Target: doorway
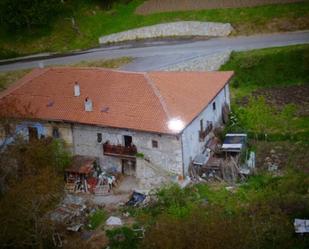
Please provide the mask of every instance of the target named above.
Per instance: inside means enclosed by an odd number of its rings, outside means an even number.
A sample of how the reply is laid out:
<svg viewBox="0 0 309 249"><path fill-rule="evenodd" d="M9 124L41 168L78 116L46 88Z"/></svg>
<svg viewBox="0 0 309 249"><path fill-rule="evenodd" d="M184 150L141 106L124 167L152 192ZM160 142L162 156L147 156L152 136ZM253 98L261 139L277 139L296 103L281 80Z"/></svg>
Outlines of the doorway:
<svg viewBox="0 0 309 249"><path fill-rule="evenodd" d="M38 139L38 132L37 128L33 127L28 127L29 141L31 142Z"/></svg>
<svg viewBox="0 0 309 249"><path fill-rule="evenodd" d="M124 135L124 141L125 147L129 147L132 146L132 136Z"/></svg>
<svg viewBox="0 0 309 249"><path fill-rule="evenodd" d="M122 174L126 175L127 176L135 176L136 174L136 161L130 160L122 159Z"/></svg>

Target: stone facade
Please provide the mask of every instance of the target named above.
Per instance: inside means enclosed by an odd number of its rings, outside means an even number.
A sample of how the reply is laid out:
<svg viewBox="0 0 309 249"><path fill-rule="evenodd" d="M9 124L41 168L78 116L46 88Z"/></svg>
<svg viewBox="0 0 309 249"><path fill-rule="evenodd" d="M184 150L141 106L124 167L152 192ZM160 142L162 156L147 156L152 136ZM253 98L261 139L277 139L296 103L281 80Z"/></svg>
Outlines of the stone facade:
<svg viewBox="0 0 309 249"><path fill-rule="evenodd" d="M140 28L130 30L109 35L100 37L99 39L99 43L102 44L112 43L132 40L152 38L178 36L228 36L233 30L232 26L228 23L203 22L193 21L183 21L179 22L176 22L159 24Z"/></svg>
<svg viewBox="0 0 309 249"><path fill-rule="evenodd" d="M199 133L202 125L205 129L209 121L215 126L220 125L222 118L222 108L225 103L230 105L229 85L226 85L203 111L178 135L161 134L139 131L79 124L75 124L52 122L25 122L20 125L19 130L27 137L28 127L35 127L38 131L38 136L54 136L54 129L56 128L59 134L59 138L64 139L71 148L72 153L76 155L92 156L98 158L98 162L103 169L114 169L119 172L123 172L124 160L131 163L125 166L134 167L131 174L140 179L141 184L147 187L165 182L168 177L179 175L183 176L188 174L188 168L190 163L195 156L202 153L205 147L205 143L209 140L210 136L206 136L203 140L200 140ZM107 141L113 145L125 145L125 136L132 137L132 143L137 147L137 152L143 155L142 158L136 158L135 154L129 158L117 155L104 155L103 150L103 144Z"/></svg>
<svg viewBox="0 0 309 249"><path fill-rule="evenodd" d="M73 125L74 154L84 155L98 157L101 167L106 168L112 167L121 173L122 162L121 157L107 156L103 154L103 143L107 141L111 144L117 145L118 144L124 145L124 136L132 136L132 142L137 148L138 153L142 153L147 160L156 165L159 165L168 171L177 174L182 174L182 158L181 143L178 137L173 135L159 134L112 128L84 125ZM98 143L97 138L98 133L102 135L102 143ZM157 141L158 148L153 148L153 141Z"/></svg>
<svg viewBox="0 0 309 249"><path fill-rule="evenodd" d="M51 122L47 123L44 123L45 133L46 137L47 136L53 137L53 129L57 128L59 135L59 137L65 141L69 148L73 148L73 138L72 129L72 125L67 123L60 123Z"/></svg>
<svg viewBox="0 0 309 249"><path fill-rule="evenodd" d="M197 155L202 153L205 147L205 143L210 139L210 134L203 140L198 139L202 121L204 129L210 121L215 126L221 125L222 121L222 108L225 103L230 105L230 98L229 87L227 84L206 108L186 127L180 135L173 135L149 133L145 132L128 130L75 124L73 128L74 154L93 156L99 158L100 165L104 168L108 168L112 167L121 173L122 162L120 157L116 157L103 155L103 143L108 140L111 144L124 144L124 136L131 136L133 144L137 147L137 151L144 154L146 160L136 160L135 176L140 179L150 179L156 176L163 175L168 172L175 175L187 175L190 162ZM97 143L97 133L102 134L102 143ZM152 142L153 140L158 142L158 148L153 148Z"/></svg>

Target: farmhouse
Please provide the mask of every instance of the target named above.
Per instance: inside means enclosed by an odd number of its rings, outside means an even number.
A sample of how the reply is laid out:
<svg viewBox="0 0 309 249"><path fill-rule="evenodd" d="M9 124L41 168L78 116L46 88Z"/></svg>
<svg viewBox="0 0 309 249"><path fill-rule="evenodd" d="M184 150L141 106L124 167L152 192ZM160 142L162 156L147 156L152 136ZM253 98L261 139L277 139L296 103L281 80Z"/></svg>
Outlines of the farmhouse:
<svg viewBox="0 0 309 249"><path fill-rule="evenodd" d="M190 162L198 155L205 153L205 146L211 137L211 131L217 126L222 125L222 111L230 106L229 82L234 72L127 72L107 69L91 68L56 67L52 68L36 69L18 81L0 95L0 102L16 103L17 110L11 115L23 115L23 121L16 126L16 131L27 139L35 139L49 136L65 140L74 155L88 156L97 158L97 163L104 169L112 169L127 175L133 175L139 179L155 181L156 176L163 172L176 175L187 176Z"/></svg>

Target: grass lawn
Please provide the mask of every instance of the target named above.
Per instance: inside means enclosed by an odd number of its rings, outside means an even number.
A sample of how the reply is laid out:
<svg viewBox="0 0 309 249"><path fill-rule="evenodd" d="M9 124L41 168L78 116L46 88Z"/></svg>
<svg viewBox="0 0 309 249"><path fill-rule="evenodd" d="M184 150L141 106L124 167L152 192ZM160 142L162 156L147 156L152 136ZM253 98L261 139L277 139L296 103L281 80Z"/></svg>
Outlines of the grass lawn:
<svg viewBox="0 0 309 249"><path fill-rule="evenodd" d="M235 29L234 35L295 30L309 28L309 2L288 4L270 5L247 8L203 10L161 13L148 15L138 15L134 13L136 8L144 1L140 0L134 0L127 4L116 4L110 11L103 10L95 4L87 1L79 1L78 7L76 7L72 14L75 18L80 34L73 30L70 18L64 17L60 17L54 24L52 28L41 30L39 33L27 34L10 35L0 30L0 58L5 58L28 54L57 51L62 52L88 48L98 46L98 39L100 36L135 28L165 22L188 20L227 22L231 23Z"/></svg>
<svg viewBox="0 0 309 249"><path fill-rule="evenodd" d="M71 66L82 67L97 67L110 68L114 68L114 69L118 68L123 65L127 64L133 61L133 58L131 57L120 57L120 58L105 60L100 60L86 61L82 61L78 63L74 64L69 65Z"/></svg>
<svg viewBox="0 0 309 249"><path fill-rule="evenodd" d="M83 61L79 62L79 63L66 65L66 66L79 67L95 67L112 68L116 69L125 64L129 63L134 59L130 57L120 57L120 58L105 60L101 60ZM24 70L19 70L7 72L0 72L0 91L4 90L5 89L11 84L22 77L26 74L31 71L31 69L28 69ZM58 65L56 66L60 66L62 65Z"/></svg>
<svg viewBox="0 0 309 249"><path fill-rule="evenodd" d="M14 82L22 77L26 74L32 70L22 70L7 72L0 72L0 91L1 91L7 88L10 84L14 83Z"/></svg>
<svg viewBox="0 0 309 249"><path fill-rule="evenodd" d="M244 183L230 190L226 189L227 183L205 184L198 184L182 189L175 185L159 190L157 194L157 201L144 208L129 208L128 210L135 218L138 225L147 227L145 237L140 243L142 248L223 248L271 248L306 248L309 240L294 236L293 218L307 217L309 209L308 183L309 179L308 174L287 167L283 176L273 176L264 172L251 177ZM238 240L243 240L252 244L252 246L237 247L241 244ZM277 244L285 240L288 245L284 246ZM236 246L227 246L233 242ZM207 247L204 243L207 236Z"/></svg>
<svg viewBox="0 0 309 249"><path fill-rule="evenodd" d="M107 218L107 214L105 210L101 209L98 210L94 212L94 213L90 215L89 220L89 225L88 225L90 229L94 230L95 229L104 222Z"/></svg>
<svg viewBox="0 0 309 249"><path fill-rule="evenodd" d="M231 90L233 98L233 109L235 113L237 122L232 124L229 128L234 131L241 130L261 135L267 133L272 140L284 140L289 139L307 141L309 140L309 119L308 112L309 98L308 94L309 88L309 45L299 45L279 48L275 48L255 50L247 52L234 52L228 62L222 66L220 70L235 70L235 76L231 83ZM262 97L264 99L255 100L248 97L252 95L256 98Z"/></svg>
<svg viewBox="0 0 309 249"><path fill-rule="evenodd" d="M271 48L255 50L244 52L233 52L229 61L219 69L222 70L235 70L235 75L231 85L233 91L234 97L238 98L246 95L259 88L265 88L277 86L285 86L309 83L309 45L298 45L294 46L290 46L278 48Z"/></svg>

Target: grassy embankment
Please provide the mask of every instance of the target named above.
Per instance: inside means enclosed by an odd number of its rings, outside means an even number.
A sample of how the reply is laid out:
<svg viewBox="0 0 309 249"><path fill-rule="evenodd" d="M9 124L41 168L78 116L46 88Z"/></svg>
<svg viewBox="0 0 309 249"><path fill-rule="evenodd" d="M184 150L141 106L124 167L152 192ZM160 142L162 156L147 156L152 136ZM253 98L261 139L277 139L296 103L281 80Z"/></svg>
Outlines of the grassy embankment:
<svg viewBox="0 0 309 249"><path fill-rule="evenodd" d="M40 30L31 34L27 33L20 33L13 35L0 30L0 58L17 57L15 56L44 52L64 52L98 46L98 38L101 36L134 28L166 22L186 20L225 22L231 23L235 29L234 35L297 30L309 28L309 2L288 4L270 5L246 8L204 10L161 13L148 15L139 15L135 14L135 9L144 1L140 0L134 0L127 4L115 4L111 10L103 10L97 5L92 2L82 0L74 2L72 13L68 13L64 16L58 18L51 28ZM72 15L75 18L79 33L72 26L70 18Z"/></svg>
<svg viewBox="0 0 309 249"><path fill-rule="evenodd" d="M283 140L288 139L307 141L309 140L309 128L308 105L309 101L308 92L309 88L308 84L309 80L309 45L300 45L280 48L274 48L251 51L247 52L233 53L229 62L222 66L220 70L235 70L235 76L231 84L233 99L233 109L239 121L232 129L242 129L248 132L271 135L276 134L273 139ZM301 88L301 92L296 90ZM250 98L250 96L255 96L255 98Z"/></svg>

